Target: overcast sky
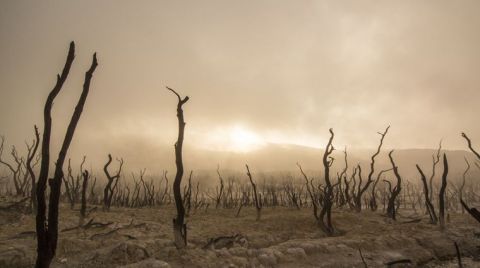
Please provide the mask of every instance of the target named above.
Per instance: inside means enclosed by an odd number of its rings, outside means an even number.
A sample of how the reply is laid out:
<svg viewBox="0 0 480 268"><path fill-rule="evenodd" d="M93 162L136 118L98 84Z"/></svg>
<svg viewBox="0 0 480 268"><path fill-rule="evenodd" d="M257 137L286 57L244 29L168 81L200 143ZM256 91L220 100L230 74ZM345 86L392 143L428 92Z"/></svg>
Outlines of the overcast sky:
<svg viewBox="0 0 480 268"><path fill-rule="evenodd" d="M0 4L0 134L5 135L9 144L23 145L23 140L33 138L33 123L43 126L42 111L46 98L63 66L70 41L76 41L76 56L69 79L54 105L54 127L56 143L60 143L82 87L84 74L90 64L93 51L98 53L99 65L94 75L89 96L71 149L79 155L94 149L103 155L119 146L131 148L132 152L150 146L172 145L176 138L176 98L164 88L167 84L192 99L185 105L187 149L196 147L220 150L249 149L257 144L274 142L323 147L328 137L328 128L334 128L337 146L355 148L370 148L376 146L378 139L377 131L383 131L388 124L392 125L385 147L393 148L434 148L442 137L446 148L463 149L465 145L459 134L465 130L480 145L480 126L478 122L480 91L480 1L285 1L38 1L6 0Z"/></svg>

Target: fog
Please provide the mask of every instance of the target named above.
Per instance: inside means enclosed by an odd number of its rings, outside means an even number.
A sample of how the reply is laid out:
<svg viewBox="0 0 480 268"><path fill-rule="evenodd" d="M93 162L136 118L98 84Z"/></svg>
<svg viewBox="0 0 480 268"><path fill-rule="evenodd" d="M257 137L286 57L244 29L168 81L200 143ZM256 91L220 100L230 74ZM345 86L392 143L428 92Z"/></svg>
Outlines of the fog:
<svg viewBox="0 0 480 268"><path fill-rule="evenodd" d="M63 137L93 52L98 52L99 65L92 81L90 94L70 151L71 158L79 160L87 154L91 165L98 167L104 163L108 153L124 158L134 168L141 168L142 163L151 168L173 168L173 146L177 134L176 98L165 89L167 85L192 98L184 107L187 122L184 154L192 167L198 161L212 158L211 168L216 168L218 153L251 154L273 144L291 144L314 148L324 148L331 127L336 133L334 143L337 148L372 149L378 145L378 132L392 126L385 143L386 149L435 148L441 138L446 149L465 149L465 144L459 133L464 130L474 139L480 140L480 128L477 123L480 76L480 60L479 1L467 1L400 1L396 2L356 1L144 1L4 1L0 9L0 134L6 137L8 145L23 146L24 140L33 139L33 124L43 125L42 112L45 101L65 60L69 41L74 40L77 46L76 58L68 80L54 105L54 145L58 147Z"/></svg>

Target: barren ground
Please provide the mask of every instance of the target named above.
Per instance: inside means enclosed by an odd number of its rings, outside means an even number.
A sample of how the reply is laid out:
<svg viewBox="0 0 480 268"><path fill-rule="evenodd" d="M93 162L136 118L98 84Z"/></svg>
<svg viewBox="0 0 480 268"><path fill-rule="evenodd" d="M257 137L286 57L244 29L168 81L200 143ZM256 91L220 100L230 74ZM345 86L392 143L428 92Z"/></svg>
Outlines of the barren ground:
<svg viewBox="0 0 480 268"><path fill-rule="evenodd" d="M334 210L333 219L341 234L334 237L326 237L316 226L311 209L273 208L263 208L261 221L255 221L255 209L243 208L240 217L235 217L236 210L218 209L199 210L192 213L188 219L188 248L180 251L175 248L172 241L172 219L174 215L174 207L156 207L152 208L132 209L114 208L109 212L98 211L91 214L86 221L94 217L94 222L114 222L108 226L66 231L59 233L59 243L53 267L365 267L358 252L361 250L368 267L386 267L386 263L404 259L411 260L413 266L438 267L457 267L454 240L459 244L465 267L480 267L480 225L466 214L451 214L445 232L440 231L438 226L430 225L425 215L417 215L401 209L398 221L394 223L381 215L381 211L377 212L363 211L359 214L345 210ZM2 210L0 214L0 267L32 267L35 257L34 216ZM203 249L209 238L234 235L239 233L245 239L238 239L238 243L217 249ZM61 212L60 229L78 226L78 211L73 211L62 205ZM408 222L419 218L421 222ZM396 267L409 266L405 264Z"/></svg>

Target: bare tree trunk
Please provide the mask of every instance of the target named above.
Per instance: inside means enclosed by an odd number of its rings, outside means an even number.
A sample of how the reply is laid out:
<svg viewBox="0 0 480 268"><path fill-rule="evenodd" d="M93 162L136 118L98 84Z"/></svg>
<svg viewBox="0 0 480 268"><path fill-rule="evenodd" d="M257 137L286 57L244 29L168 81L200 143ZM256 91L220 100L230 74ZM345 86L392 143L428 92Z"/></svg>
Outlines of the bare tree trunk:
<svg viewBox="0 0 480 268"><path fill-rule="evenodd" d="M354 190L354 192L353 201L354 201L355 211L360 212L362 208L362 201L361 203L363 193L367 190L369 186L373 181L373 175L375 171L374 169L375 167L375 160L376 156L378 156L381 150L382 144L383 146L383 141L390 127L391 126L388 126L383 133L378 132L378 133L381 137L379 145L376 152L372 155L371 160L370 167L370 171L367 178L367 181L363 187L361 187L361 170L359 165L359 173L360 179L357 192L356 195Z"/></svg>
<svg viewBox="0 0 480 268"><path fill-rule="evenodd" d="M396 212L395 201L397 197L401 191L401 184L402 180L400 175L398 171L398 167L395 164L392 156L393 152L393 149L389 154L389 158L392 165L392 167L394 174L397 179L397 185L392 189L390 189L390 194L391 194L388 202L387 211L387 216L393 219L394 220L396 220Z"/></svg>
<svg viewBox="0 0 480 268"><path fill-rule="evenodd" d="M29 154L26 165L28 173L30 174L31 182L31 203L32 213L35 214L37 213L37 208L36 187L36 178L32 165L33 158L34 158L38 149L39 143L40 137L39 139L39 134L37 126L35 124L34 128L35 134L35 138L32 152L30 153Z"/></svg>
<svg viewBox="0 0 480 268"><path fill-rule="evenodd" d="M81 200L80 219L79 226L83 225L84 220L86 216L86 205L87 207L86 201L87 203L86 193L88 186L89 173L86 169L82 174L83 175L83 179L81 196Z"/></svg>
<svg viewBox="0 0 480 268"><path fill-rule="evenodd" d="M443 155L443 160L444 170L442 176L442 182L439 194L439 220L441 229L445 229L445 199L444 201L445 195L445 191L447 184L448 166L448 162L445 152Z"/></svg>
<svg viewBox="0 0 480 268"><path fill-rule="evenodd" d="M430 217L430 220L432 224L437 224L438 220L437 216L436 215L434 207L430 200L431 200L429 196L429 188L427 184L426 178L422 170L419 166L420 165L416 165L417 169L419 172L421 176L422 183L423 183L425 199L425 204Z"/></svg>
<svg viewBox="0 0 480 268"><path fill-rule="evenodd" d="M324 189L323 200L323 205L320 211L319 218L317 222L324 233L328 235L334 235L334 229L331 220L331 210L333 203L333 189L332 185L330 181L330 168L333 163L334 159L330 156L334 149L332 143L334 136L333 130L329 128L330 135L331 135L326 147L323 157L324 177L326 185Z"/></svg>
<svg viewBox="0 0 480 268"><path fill-rule="evenodd" d="M48 220L46 216L46 204L45 195L46 185L49 173L50 155L50 141L52 120L51 117L51 111L54 100L60 91L64 83L68 76L70 68L74 58L75 49L73 41L71 42L67 60L61 75L57 75L57 83L54 88L50 93L47 99L44 110L44 130L42 144L42 159L40 172L37 189L38 212L36 219L37 247L37 251L36 268L49 267L56 251L58 236L58 228L59 200L61 189L61 184L63 175L63 166L65 159L67 153L89 92L90 82L97 65L96 53L93 57L91 68L86 72L83 90L71 119L57 160L53 179L49 179L50 193L48 216Z"/></svg>
<svg viewBox="0 0 480 268"><path fill-rule="evenodd" d="M103 207L104 211L109 211L110 209L112 198L122 170L123 164L123 158L119 160L118 158L117 160L119 163L119 168L116 174L113 176L109 173L108 168L112 161L112 157L111 154L108 154L108 160L106 164L104 166L104 172L106 175L107 179L107 183L104 189Z"/></svg>
<svg viewBox="0 0 480 268"><path fill-rule="evenodd" d="M248 176L251 183L253 189L254 199L256 209L257 213L256 221L259 221L261 217L261 213L262 205L260 201L259 203L259 198L257 194L257 189L256 185L253 180L252 176L250 172L249 167L250 166L246 165L247 172L247 176Z"/></svg>
<svg viewBox="0 0 480 268"><path fill-rule="evenodd" d="M174 93L178 97L177 111L178 125L179 129L177 141L175 144L175 152L176 166L177 170L173 185L173 190L174 196L177 212L177 217L173 219L174 239L175 244L178 249L186 248L187 243L187 230L185 222L184 224L185 213L185 209L183 203L181 192L181 183L184 171L182 156L182 151L184 136L185 125L184 116L182 107L189 99L188 95L182 99L178 93L174 90L168 87L167 89Z"/></svg>

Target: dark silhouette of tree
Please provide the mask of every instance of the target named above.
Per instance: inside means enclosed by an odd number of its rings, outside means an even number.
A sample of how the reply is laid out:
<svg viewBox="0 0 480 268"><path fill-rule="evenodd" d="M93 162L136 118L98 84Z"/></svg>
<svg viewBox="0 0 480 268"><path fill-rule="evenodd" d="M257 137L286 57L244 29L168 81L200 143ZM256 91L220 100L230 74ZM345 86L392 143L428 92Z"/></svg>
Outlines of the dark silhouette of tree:
<svg viewBox="0 0 480 268"><path fill-rule="evenodd" d="M380 171L377 175L377 177L375 181L372 186L371 198L369 204L370 208L372 211L376 211L378 207L376 200L376 187L382 175L387 172L392 170L392 168L390 169L388 169Z"/></svg>
<svg viewBox="0 0 480 268"><path fill-rule="evenodd" d="M33 170L33 166L32 162L34 158L37 153L38 148L40 139L38 129L36 125L34 127L35 136L35 140L33 142L32 146L28 148L28 155L27 160L26 167L31 179L31 203L32 213L35 214L37 213L37 209L36 188L36 178L35 174Z"/></svg>
<svg viewBox="0 0 480 268"><path fill-rule="evenodd" d="M108 154L108 160L104 167L104 172L106 175L107 179L107 183L104 189L103 208L105 211L109 211L114 193L115 190L118 184L118 181L120 177L124 161L123 162L123 158L117 160L119 163L119 167L115 175L112 176L108 170L109 165L112 163L112 158L111 154Z"/></svg>
<svg viewBox="0 0 480 268"><path fill-rule="evenodd" d="M87 198L86 193L87 192L89 176L90 176L88 171L86 170L84 170L82 174L83 179L82 186L81 197L81 201L80 218L79 225L83 225L85 217L86 217Z"/></svg>
<svg viewBox="0 0 480 268"><path fill-rule="evenodd" d="M425 175L423 171L418 164L417 166L416 164L417 169L420 174L423 185L424 190L425 202L426 207L430 217L430 222L433 224L437 224L438 220L433 204L432 204L429 192L429 187L428 187Z"/></svg>
<svg viewBox="0 0 480 268"><path fill-rule="evenodd" d="M392 149L389 154L389 158L392 165L393 172L397 180L397 182L396 186L392 189L391 184L389 181L385 181L389 184L389 189L390 195L387 208L387 216L394 220L396 220L396 210L395 201L397 197L401 191L402 187L401 186L402 180L400 175L398 171L398 167L396 166L394 161L392 155L394 151Z"/></svg>
<svg viewBox="0 0 480 268"><path fill-rule="evenodd" d="M389 125L383 133L378 132L378 133L381 137L379 146L377 147L377 151L372 155L371 160L370 167L370 171L368 175L367 181L363 187L362 186L361 168L358 173L359 177L358 188L356 192L355 194L355 188L354 190L353 199L354 203L354 207L357 212L360 212L362 208L362 196L363 194L368 188L373 181L373 175L375 171L374 169L375 167L375 158L379 155L381 148L383 144L383 141L390 127Z"/></svg>
<svg viewBox="0 0 480 268"><path fill-rule="evenodd" d="M260 199L257 192L257 186L254 182L248 165L246 163L247 175L248 176L253 190L253 194L255 205L255 206L257 213L256 221L259 221L261 217L261 213L262 205L260 201L259 201Z"/></svg>
<svg viewBox="0 0 480 268"><path fill-rule="evenodd" d="M61 75L57 75L57 81L55 86L50 93L47 98L44 109L44 129L42 143L42 157L37 189L37 194L38 210L36 218L37 252L36 267L39 268L49 267L54 256L55 256L58 238L58 228L59 200L61 192L61 186L63 175L63 165L77 125L80 118L89 92L91 79L97 66L96 52L93 56L92 64L86 73L82 92L70 121L55 165L55 169L53 178L49 179L50 195L49 199L48 218L46 216L46 202L45 193L47 181L49 175L50 153L50 143L52 122L51 111L54 100L62 88L67 78L75 56L75 47L74 42L71 42L66 62Z"/></svg>
<svg viewBox="0 0 480 268"><path fill-rule="evenodd" d="M325 149L323 157L324 174L325 186L323 190L323 205L320 211L319 216L318 223L323 232L328 235L332 235L334 232L334 230L331 219L331 211L333 203L333 187L330 180L330 168L334 162L334 158L330 156L334 150L334 148L332 144L334 136L334 133L332 129L329 129L330 137Z"/></svg>
<svg viewBox="0 0 480 268"><path fill-rule="evenodd" d="M473 148L472 143L469 137L463 132L462 131L461 135L467 142L467 144L471 152L474 153L474 154L480 161L480 154Z"/></svg>
<svg viewBox="0 0 480 268"><path fill-rule="evenodd" d="M439 220L441 229L445 229L445 192L447 184L447 177L449 169L448 168L448 162L445 152L443 155L443 166L444 168L442 176L441 187L439 193Z"/></svg>
<svg viewBox="0 0 480 268"><path fill-rule="evenodd" d="M177 108L178 128L179 128L177 140L175 144L175 151L176 173L173 185L173 190L176 208L177 210L177 217L173 219L174 235L174 241L177 248L180 249L185 248L187 244L187 230L186 225L184 222L185 214L185 210L181 193L181 183L184 171L182 153L185 125L183 110L183 106L190 98L187 96L183 98L174 90L168 87L165 87L169 90L176 95L178 99Z"/></svg>

